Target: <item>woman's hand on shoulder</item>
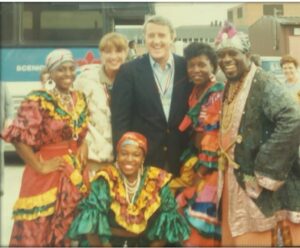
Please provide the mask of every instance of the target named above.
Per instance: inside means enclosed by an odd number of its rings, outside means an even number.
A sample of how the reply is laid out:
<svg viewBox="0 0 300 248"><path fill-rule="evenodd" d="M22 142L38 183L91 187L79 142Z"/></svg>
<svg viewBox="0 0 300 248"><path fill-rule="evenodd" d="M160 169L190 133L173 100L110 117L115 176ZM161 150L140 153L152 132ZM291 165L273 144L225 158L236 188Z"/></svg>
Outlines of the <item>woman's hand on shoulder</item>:
<svg viewBox="0 0 300 248"><path fill-rule="evenodd" d="M216 83L217 79L216 81L216 76L214 74L210 74L209 77L209 78L212 83Z"/></svg>

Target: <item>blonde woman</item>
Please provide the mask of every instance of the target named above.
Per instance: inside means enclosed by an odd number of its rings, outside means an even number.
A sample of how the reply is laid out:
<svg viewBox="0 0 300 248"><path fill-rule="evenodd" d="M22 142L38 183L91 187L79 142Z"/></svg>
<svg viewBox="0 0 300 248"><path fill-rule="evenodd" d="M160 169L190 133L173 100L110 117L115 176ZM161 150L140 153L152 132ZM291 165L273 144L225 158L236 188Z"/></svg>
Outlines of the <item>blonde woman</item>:
<svg viewBox="0 0 300 248"><path fill-rule="evenodd" d="M101 165L105 165L113 161L113 152L111 128L111 121L110 100L112 84L121 65L125 62L128 52L128 42L123 35L116 33L108 33L99 41L99 49L101 56L101 65L83 71L77 78L74 84L75 88L84 92L87 98L88 106L91 116L87 138L89 150L88 157L88 165L90 169L91 176Z"/></svg>

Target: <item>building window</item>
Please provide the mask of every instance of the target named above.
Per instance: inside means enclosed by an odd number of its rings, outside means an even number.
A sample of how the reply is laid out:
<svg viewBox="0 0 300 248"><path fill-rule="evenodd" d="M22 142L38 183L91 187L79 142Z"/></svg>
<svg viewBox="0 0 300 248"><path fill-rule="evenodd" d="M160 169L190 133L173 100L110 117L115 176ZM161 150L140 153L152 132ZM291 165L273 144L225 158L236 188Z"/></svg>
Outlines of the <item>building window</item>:
<svg viewBox="0 0 300 248"><path fill-rule="evenodd" d="M283 5L281 4L264 4L263 7L263 15L276 16L282 16L284 14L283 11Z"/></svg>
<svg viewBox="0 0 300 248"><path fill-rule="evenodd" d="M231 10L227 12L227 17L228 21L232 22L233 20L233 11Z"/></svg>
<svg viewBox="0 0 300 248"><path fill-rule="evenodd" d="M0 23L1 31L0 30L1 37L1 44L8 44L12 43L13 39L13 4L11 3L0 3L0 15L1 25Z"/></svg>
<svg viewBox="0 0 300 248"><path fill-rule="evenodd" d="M96 42L101 38L103 29L103 15L102 10L90 8L89 9L83 8L80 3L55 3L57 2L49 3L30 3L28 2L23 5L21 16L22 26L22 37L25 42L44 41L54 41L61 42L59 41L80 42L78 41L86 42L88 41L92 43Z"/></svg>
<svg viewBox="0 0 300 248"><path fill-rule="evenodd" d="M243 9L244 8L240 7L237 9L237 18L242 18L243 16Z"/></svg>
<svg viewBox="0 0 300 248"><path fill-rule="evenodd" d="M293 29L293 33L296 37L296 35L300 35L300 28L295 28Z"/></svg>

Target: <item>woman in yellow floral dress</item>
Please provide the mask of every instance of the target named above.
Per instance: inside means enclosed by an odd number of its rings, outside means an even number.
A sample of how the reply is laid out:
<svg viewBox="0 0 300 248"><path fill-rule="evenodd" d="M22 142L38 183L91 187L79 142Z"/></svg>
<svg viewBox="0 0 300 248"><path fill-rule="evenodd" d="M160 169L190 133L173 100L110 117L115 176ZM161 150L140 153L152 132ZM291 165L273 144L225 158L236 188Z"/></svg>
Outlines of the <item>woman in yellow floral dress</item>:
<svg viewBox="0 0 300 248"><path fill-rule="evenodd" d="M163 246L167 243L173 243L181 242L189 237L189 230L188 225L184 218L177 211L177 203L168 185L172 175L161 169L154 167L144 167L143 164L147 150L147 139L142 135L135 132L127 132L121 138L117 146L117 161L115 165L111 165L101 168L96 175L96 179L92 182L89 196L82 201L79 205L80 213L75 219L70 228L69 235L72 239L80 240L80 245L87 246L139 247L156 246Z"/></svg>
<svg viewBox="0 0 300 248"><path fill-rule="evenodd" d="M46 65L52 79L57 87L50 91L42 90L31 92L22 103L17 116L11 125L2 132L1 136L5 141L13 143L18 153L26 164L23 176L19 197L14 206L13 212L14 224L10 242L10 246L70 246L70 240L65 237L73 218L76 206L86 189L82 175L83 167L86 162L87 148L84 141L87 130L88 113L84 94L70 89L75 77L75 64L71 52L64 49L56 49L49 54L46 60Z"/></svg>

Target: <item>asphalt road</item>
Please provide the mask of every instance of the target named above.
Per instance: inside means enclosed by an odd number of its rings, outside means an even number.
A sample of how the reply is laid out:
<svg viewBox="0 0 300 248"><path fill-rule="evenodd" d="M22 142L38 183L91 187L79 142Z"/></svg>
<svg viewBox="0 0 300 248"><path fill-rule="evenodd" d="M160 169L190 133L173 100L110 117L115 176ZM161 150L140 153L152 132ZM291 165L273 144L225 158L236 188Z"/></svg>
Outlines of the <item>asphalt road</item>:
<svg viewBox="0 0 300 248"><path fill-rule="evenodd" d="M22 174L23 170L23 161L13 153L9 155L5 154L5 163L3 177L3 181L1 182L3 191L3 194L0 199L1 201L1 226L0 235L1 239L0 242L0 246L8 246L12 228L13 224L13 220L11 219L13 206L18 196L21 183Z"/></svg>

